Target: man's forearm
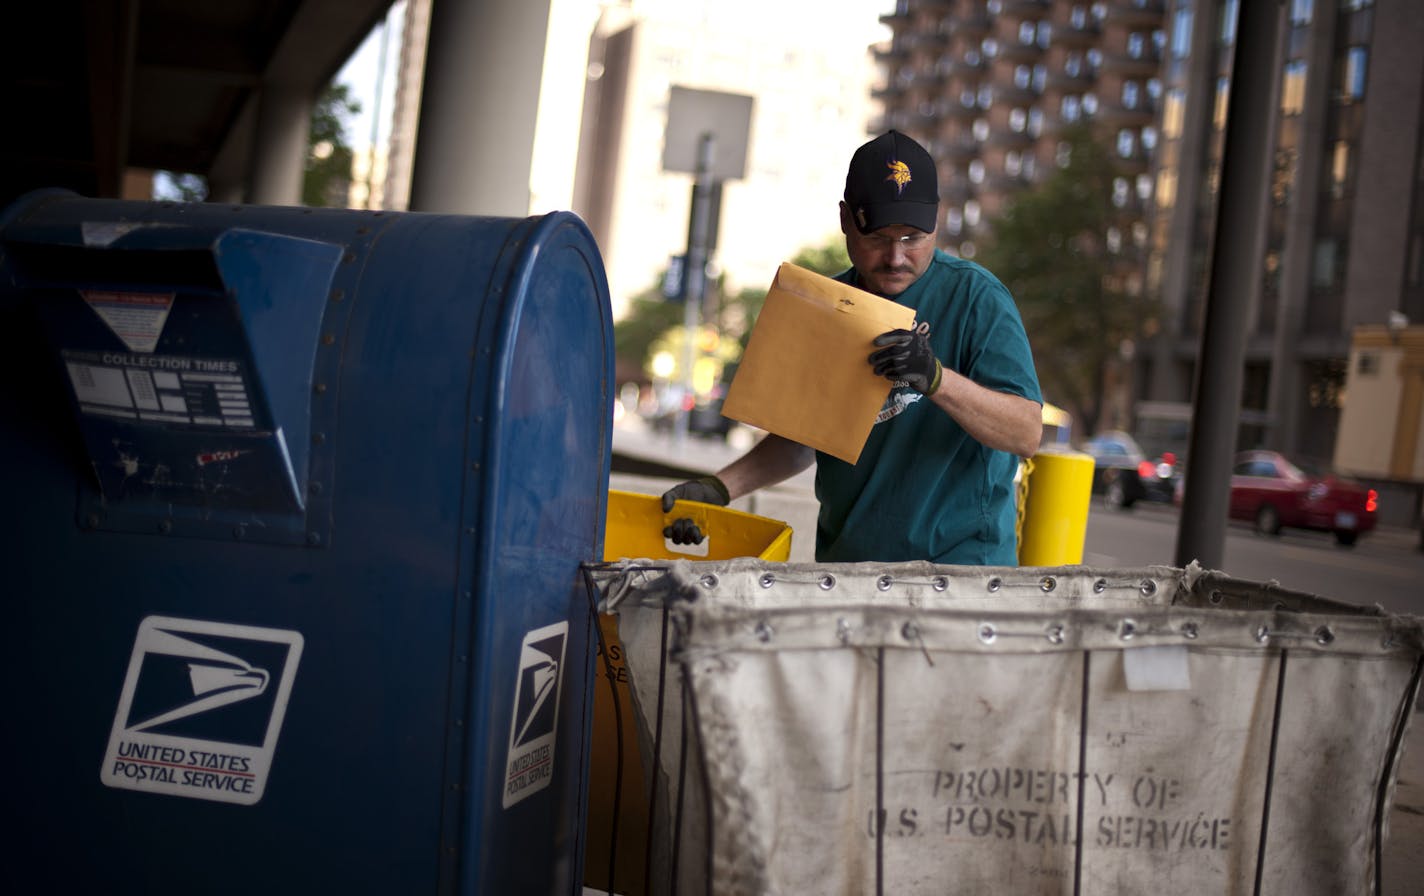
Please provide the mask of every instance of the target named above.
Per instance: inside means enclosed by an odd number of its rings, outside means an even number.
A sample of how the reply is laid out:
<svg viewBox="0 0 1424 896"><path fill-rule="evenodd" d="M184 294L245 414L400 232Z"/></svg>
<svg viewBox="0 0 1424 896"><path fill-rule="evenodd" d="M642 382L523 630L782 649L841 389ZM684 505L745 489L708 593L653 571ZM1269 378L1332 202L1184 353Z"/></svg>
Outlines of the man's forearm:
<svg viewBox="0 0 1424 896"><path fill-rule="evenodd" d="M940 386L930 398L934 403L956 420L969 435L987 447L1008 452L1021 457L1030 457L1038 451L1042 434L1042 406L1037 402L1015 395L988 389L944 367Z"/></svg>
<svg viewBox="0 0 1424 896"><path fill-rule="evenodd" d="M717 475L722 481L733 499L743 496L761 488L778 483L808 468L815 461L813 449L774 434L768 434L755 446L743 456L722 469Z"/></svg>

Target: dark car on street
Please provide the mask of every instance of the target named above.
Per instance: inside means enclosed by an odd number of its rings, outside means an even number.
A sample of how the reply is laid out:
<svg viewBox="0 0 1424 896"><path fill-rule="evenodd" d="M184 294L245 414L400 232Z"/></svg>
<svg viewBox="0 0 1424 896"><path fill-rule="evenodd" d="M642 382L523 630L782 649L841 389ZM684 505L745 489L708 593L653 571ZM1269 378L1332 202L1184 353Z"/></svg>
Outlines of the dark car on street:
<svg viewBox="0 0 1424 896"><path fill-rule="evenodd" d="M1093 436L1084 443L1083 451L1093 457L1095 465L1092 491L1112 507L1129 508L1139 500L1166 503L1173 503L1177 483L1181 477L1180 464L1176 456L1169 452L1150 460L1134 438L1124 431L1111 430Z"/></svg>
<svg viewBox="0 0 1424 896"><path fill-rule="evenodd" d="M1259 534L1277 536L1284 527L1332 532L1341 546L1352 546L1361 534L1371 531L1376 523L1378 492L1353 479L1293 462L1278 452L1255 450L1238 454L1234 463L1230 486L1229 516L1233 519L1250 521Z"/></svg>

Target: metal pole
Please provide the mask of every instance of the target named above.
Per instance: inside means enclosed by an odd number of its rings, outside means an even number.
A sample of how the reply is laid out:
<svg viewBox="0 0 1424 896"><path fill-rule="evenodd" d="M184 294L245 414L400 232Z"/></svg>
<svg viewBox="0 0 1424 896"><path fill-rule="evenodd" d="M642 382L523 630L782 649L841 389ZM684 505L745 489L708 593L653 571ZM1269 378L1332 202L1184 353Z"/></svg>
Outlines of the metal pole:
<svg viewBox="0 0 1424 896"><path fill-rule="evenodd" d="M697 163L692 195L692 208L686 257L686 288L684 294L684 356L682 368L682 379L685 391L675 422L675 439L680 444L684 441L688 432L691 412L687 406L690 399L695 399L693 380L693 367L695 362L697 333L701 326L702 306L706 288L705 277L708 258L708 244L711 228L712 166L716 140L711 132L704 132L699 139Z"/></svg>
<svg viewBox="0 0 1424 896"><path fill-rule="evenodd" d="M1252 284L1259 277L1274 133L1261 123L1271 121L1277 51L1284 7L1280 0L1241 3L1231 76L1230 99L1223 146L1216 232L1196 379L1189 451L1190 471L1186 482L1178 527L1175 564L1182 567L1195 560L1208 569L1221 569L1229 501L1229 481L1235 453L1245 351L1252 310Z"/></svg>

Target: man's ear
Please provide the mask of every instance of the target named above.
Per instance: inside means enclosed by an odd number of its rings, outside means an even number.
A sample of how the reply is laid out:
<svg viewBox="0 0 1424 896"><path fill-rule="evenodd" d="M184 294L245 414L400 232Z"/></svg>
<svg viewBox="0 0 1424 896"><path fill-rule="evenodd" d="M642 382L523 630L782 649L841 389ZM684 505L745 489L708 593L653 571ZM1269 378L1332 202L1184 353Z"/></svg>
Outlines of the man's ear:
<svg viewBox="0 0 1424 896"><path fill-rule="evenodd" d="M850 210L844 200L839 202L839 211L840 227L843 234L850 235L850 229L853 225L850 216Z"/></svg>

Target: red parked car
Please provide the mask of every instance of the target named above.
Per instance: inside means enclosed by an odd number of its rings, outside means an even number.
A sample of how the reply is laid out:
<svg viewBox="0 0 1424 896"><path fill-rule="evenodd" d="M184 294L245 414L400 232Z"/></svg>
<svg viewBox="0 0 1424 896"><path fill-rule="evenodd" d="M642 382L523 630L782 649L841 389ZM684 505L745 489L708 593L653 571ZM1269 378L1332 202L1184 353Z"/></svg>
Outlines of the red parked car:
<svg viewBox="0 0 1424 896"><path fill-rule="evenodd" d="M1256 450L1237 454L1230 485L1230 518L1253 522L1258 533L1275 536L1284 527L1331 531L1340 545L1352 546L1359 536L1375 528L1378 493L1354 480L1326 472L1303 469L1275 451Z"/></svg>

